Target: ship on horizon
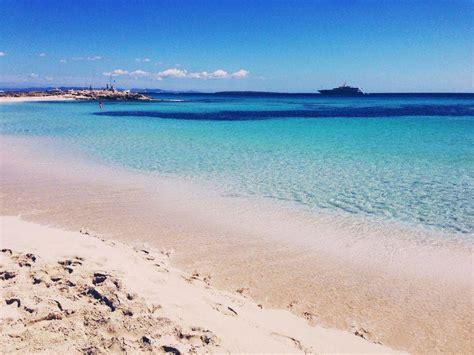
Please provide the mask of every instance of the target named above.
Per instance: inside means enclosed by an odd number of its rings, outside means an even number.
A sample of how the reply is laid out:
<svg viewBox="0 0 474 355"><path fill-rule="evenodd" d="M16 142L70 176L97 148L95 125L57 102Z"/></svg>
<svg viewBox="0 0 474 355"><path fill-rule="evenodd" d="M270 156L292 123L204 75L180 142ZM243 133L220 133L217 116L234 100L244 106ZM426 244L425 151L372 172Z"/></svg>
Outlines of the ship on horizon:
<svg viewBox="0 0 474 355"><path fill-rule="evenodd" d="M365 94L358 88L349 86L344 83L344 84L336 88L330 89L326 89L318 90L321 95L334 96L361 96Z"/></svg>

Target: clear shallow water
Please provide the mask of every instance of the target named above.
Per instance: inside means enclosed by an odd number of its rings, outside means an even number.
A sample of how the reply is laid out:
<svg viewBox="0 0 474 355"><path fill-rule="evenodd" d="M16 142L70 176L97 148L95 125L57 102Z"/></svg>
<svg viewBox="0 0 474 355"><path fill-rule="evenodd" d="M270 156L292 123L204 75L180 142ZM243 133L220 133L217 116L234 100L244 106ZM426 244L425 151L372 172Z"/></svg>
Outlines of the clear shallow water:
<svg viewBox="0 0 474 355"><path fill-rule="evenodd" d="M405 97L322 98L308 96L250 97L200 95L160 95L156 103L107 103L102 111L94 103L65 102L43 103L20 103L0 105L2 134L58 137L96 159L130 168L211 181L229 194L249 195L291 202L312 208L393 219L454 232L473 233L474 226L474 96Z"/></svg>

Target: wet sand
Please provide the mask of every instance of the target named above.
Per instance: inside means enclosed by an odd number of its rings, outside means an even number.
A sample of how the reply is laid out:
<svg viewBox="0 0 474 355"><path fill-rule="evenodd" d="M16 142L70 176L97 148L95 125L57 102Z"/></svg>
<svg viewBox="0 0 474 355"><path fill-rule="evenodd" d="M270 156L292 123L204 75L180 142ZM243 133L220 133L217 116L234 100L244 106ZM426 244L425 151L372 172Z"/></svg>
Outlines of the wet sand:
<svg viewBox="0 0 474 355"><path fill-rule="evenodd" d="M25 219L76 230L85 227L112 239L134 244L146 242L153 247L175 249L172 263L188 272L210 274L216 287L238 292L253 298L264 306L288 309L310 322L352 331L372 341L379 341L393 348L421 353L447 352L472 353L472 240L465 236L447 235L397 224L312 213L236 197L226 197L173 178L151 176L107 167L64 155L53 154L55 147L44 139L2 137L2 215L20 215Z"/></svg>

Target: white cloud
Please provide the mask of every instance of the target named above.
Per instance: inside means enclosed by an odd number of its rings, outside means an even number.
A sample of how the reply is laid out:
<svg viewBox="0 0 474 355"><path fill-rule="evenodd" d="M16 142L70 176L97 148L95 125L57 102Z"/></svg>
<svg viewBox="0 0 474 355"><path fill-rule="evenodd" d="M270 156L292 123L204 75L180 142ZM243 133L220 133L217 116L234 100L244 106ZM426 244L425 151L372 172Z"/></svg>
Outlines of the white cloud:
<svg viewBox="0 0 474 355"><path fill-rule="evenodd" d="M189 78L202 79L206 79L211 78L211 74L206 71L202 71L204 72L194 72L189 74L188 76Z"/></svg>
<svg viewBox="0 0 474 355"><path fill-rule="evenodd" d="M100 60L103 58L100 56L90 56L86 58L88 59L87 60L91 61Z"/></svg>
<svg viewBox="0 0 474 355"><path fill-rule="evenodd" d="M152 61L148 58L135 58L135 61L138 62L149 62Z"/></svg>
<svg viewBox="0 0 474 355"><path fill-rule="evenodd" d="M1 52L0 50L0 57L6 56L6 53L5 52Z"/></svg>
<svg viewBox="0 0 474 355"><path fill-rule="evenodd" d="M217 79L234 78L238 79L246 77L249 73L249 71L244 69L241 69L233 73L230 73L224 70L220 69L218 70L213 71L215 72L210 73L206 71L200 72L193 72L188 74L187 76L188 78L199 79Z"/></svg>
<svg viewBox="0 0 474 355"><path fill-rule="evenodd" d="M52 81L53 79L54 78L50 76L46 76L44 77L46 81Z"/></svg>
<svg viewBox="0 0 474 355"><path fill-rule="evenodd" d="M124 75L128 74L128 71L120 69L117 69L115 70L111 73L118 75Z"/></svg>
<svg viewBox="0 0 474 355"><path fill-rule="evenodd" d="M130 71L130 76L137 77L145 77L150 75L151 74L147 72L142 70L136 70L131 72Z"/></svg>
<svg viewBox="0 0 474 355"><path fill-rule="evenodd" d="M59 62L61 63L65 63L68 61L65 59L60 59Z"/></svg>
<svg viewBox="0 0 474 355"><path fill-rule="evenodd" d="M46 53L42 52L43 53L39 53L39 57L45 57L48 55Z"/></svg>
<svg viewBox="0 0 474 355"><path fill-rule="evenodd" d="M231 74L232 77L235 78L244 78L248 76L249 72L250 71L243 69L241 69Z"/></svg>
<svg viewBox="0 0 474 355"><path fill-rule="evenodd" d="M178 78L182 78L186 77L187 73L186 70L183 70L175 68L172 68L165 70L158 73L157 74L158 77L165 78L169 77Z"/></svg>
<svg viewBox="0 0 474 355"><path fill-rule="evenodd" d="M27 76L32 79L35 79L39 77L38 74L32 73Z"/></svg>
<svg viewBox="0 0 474 355"><path fill-rule="evenodd" d="M228 77L229 73L224 70L221 69L214 71L212 74L213 77L216 78L224 78Z"/></svg>
<svg viewBox="0 0 474 355"><path fill-rule="evenodd" d="M140 69L129 71L121 69L116 69L112 71L102 73L106 76L123 76L127 75L136 78L150 77L156 80L162 80L166 78L180 78L203 79L228 79L233 78L238 79L247 77L249 73L249 70L241 69L232 73L230 73L222 69L219 69L212 72L203 71L199 72L192 72L188 73L185 69L174 68L171 68L155 73L148 72Z"/></svg>
<svg viewBox="0 0 474 355"><path fill-rule="evenodd" d="M128 71L120 69L116 69L111 72L104 72L103 75L108 76L112 75L113 76L125 75L129 73Z"/></svg>

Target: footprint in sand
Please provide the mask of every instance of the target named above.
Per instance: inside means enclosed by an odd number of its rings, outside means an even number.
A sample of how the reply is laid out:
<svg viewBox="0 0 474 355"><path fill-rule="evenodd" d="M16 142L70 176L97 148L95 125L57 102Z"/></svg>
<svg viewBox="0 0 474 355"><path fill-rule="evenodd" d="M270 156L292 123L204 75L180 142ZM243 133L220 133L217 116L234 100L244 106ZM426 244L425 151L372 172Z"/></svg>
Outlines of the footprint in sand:
<svg viewBox="0 0 474 355"><path fill-rule="evenodd" d="M34 254L17 253L5 248L2 257L2 269L0 273L0 282L4 292L3 308L9 315L1 327L0 346L6 352L14 352L19 349L35 349L39 352L49 350L57 344L50 339L65 339L86 353L107 353L111 352L132 353L144 352L177 354L214 352L219 345L219 340L211 331L196 327L184 327L161 315L162 305L145 303L141 296L129 292L117 275L110 271L94 270L88 266L101 267L97 264L85 264L83 258L75 257L49 262L39 259ZM233 309L220 304L215 306L222 312L231 315L237 315ZM72 273L65 268L73 269Z"/></svg>
<svg viewBox="0 0 474 355"><path fill-rule="evenodd" d="M204 329L199 327L192 327L189 331L185 332L178 326L175 331L176 338L182 343L184 342L194 346L195 347L199 347L209 345L217 345L218 341L217 337L209 330Z"/></svg>
<svg viewBox="0 0 474 355"><path fill-rule="evenodd" d="M223 314L230 316L237 316L238 314L234 309L228 306L225 306L219 303L216 303L213 307L213 308Z"/></svg>
<svg viewBox="0 0 474 355"><path fill-rule="evenodd" d="M4 280L5 281L16 277L16 273L11 271L1 271L0 274L0 280Z"/></svg>
<svg viewBox="0 0 474 355"><path fill-rule="evenodd" d="M287 344L296 347L297 349L302 351L306 353L310 353L312 352L311 350L306 348L302 345L300 341L290 336L285 335L274 332L270 334L275 338L281 341L283 341Z"/></svg>

